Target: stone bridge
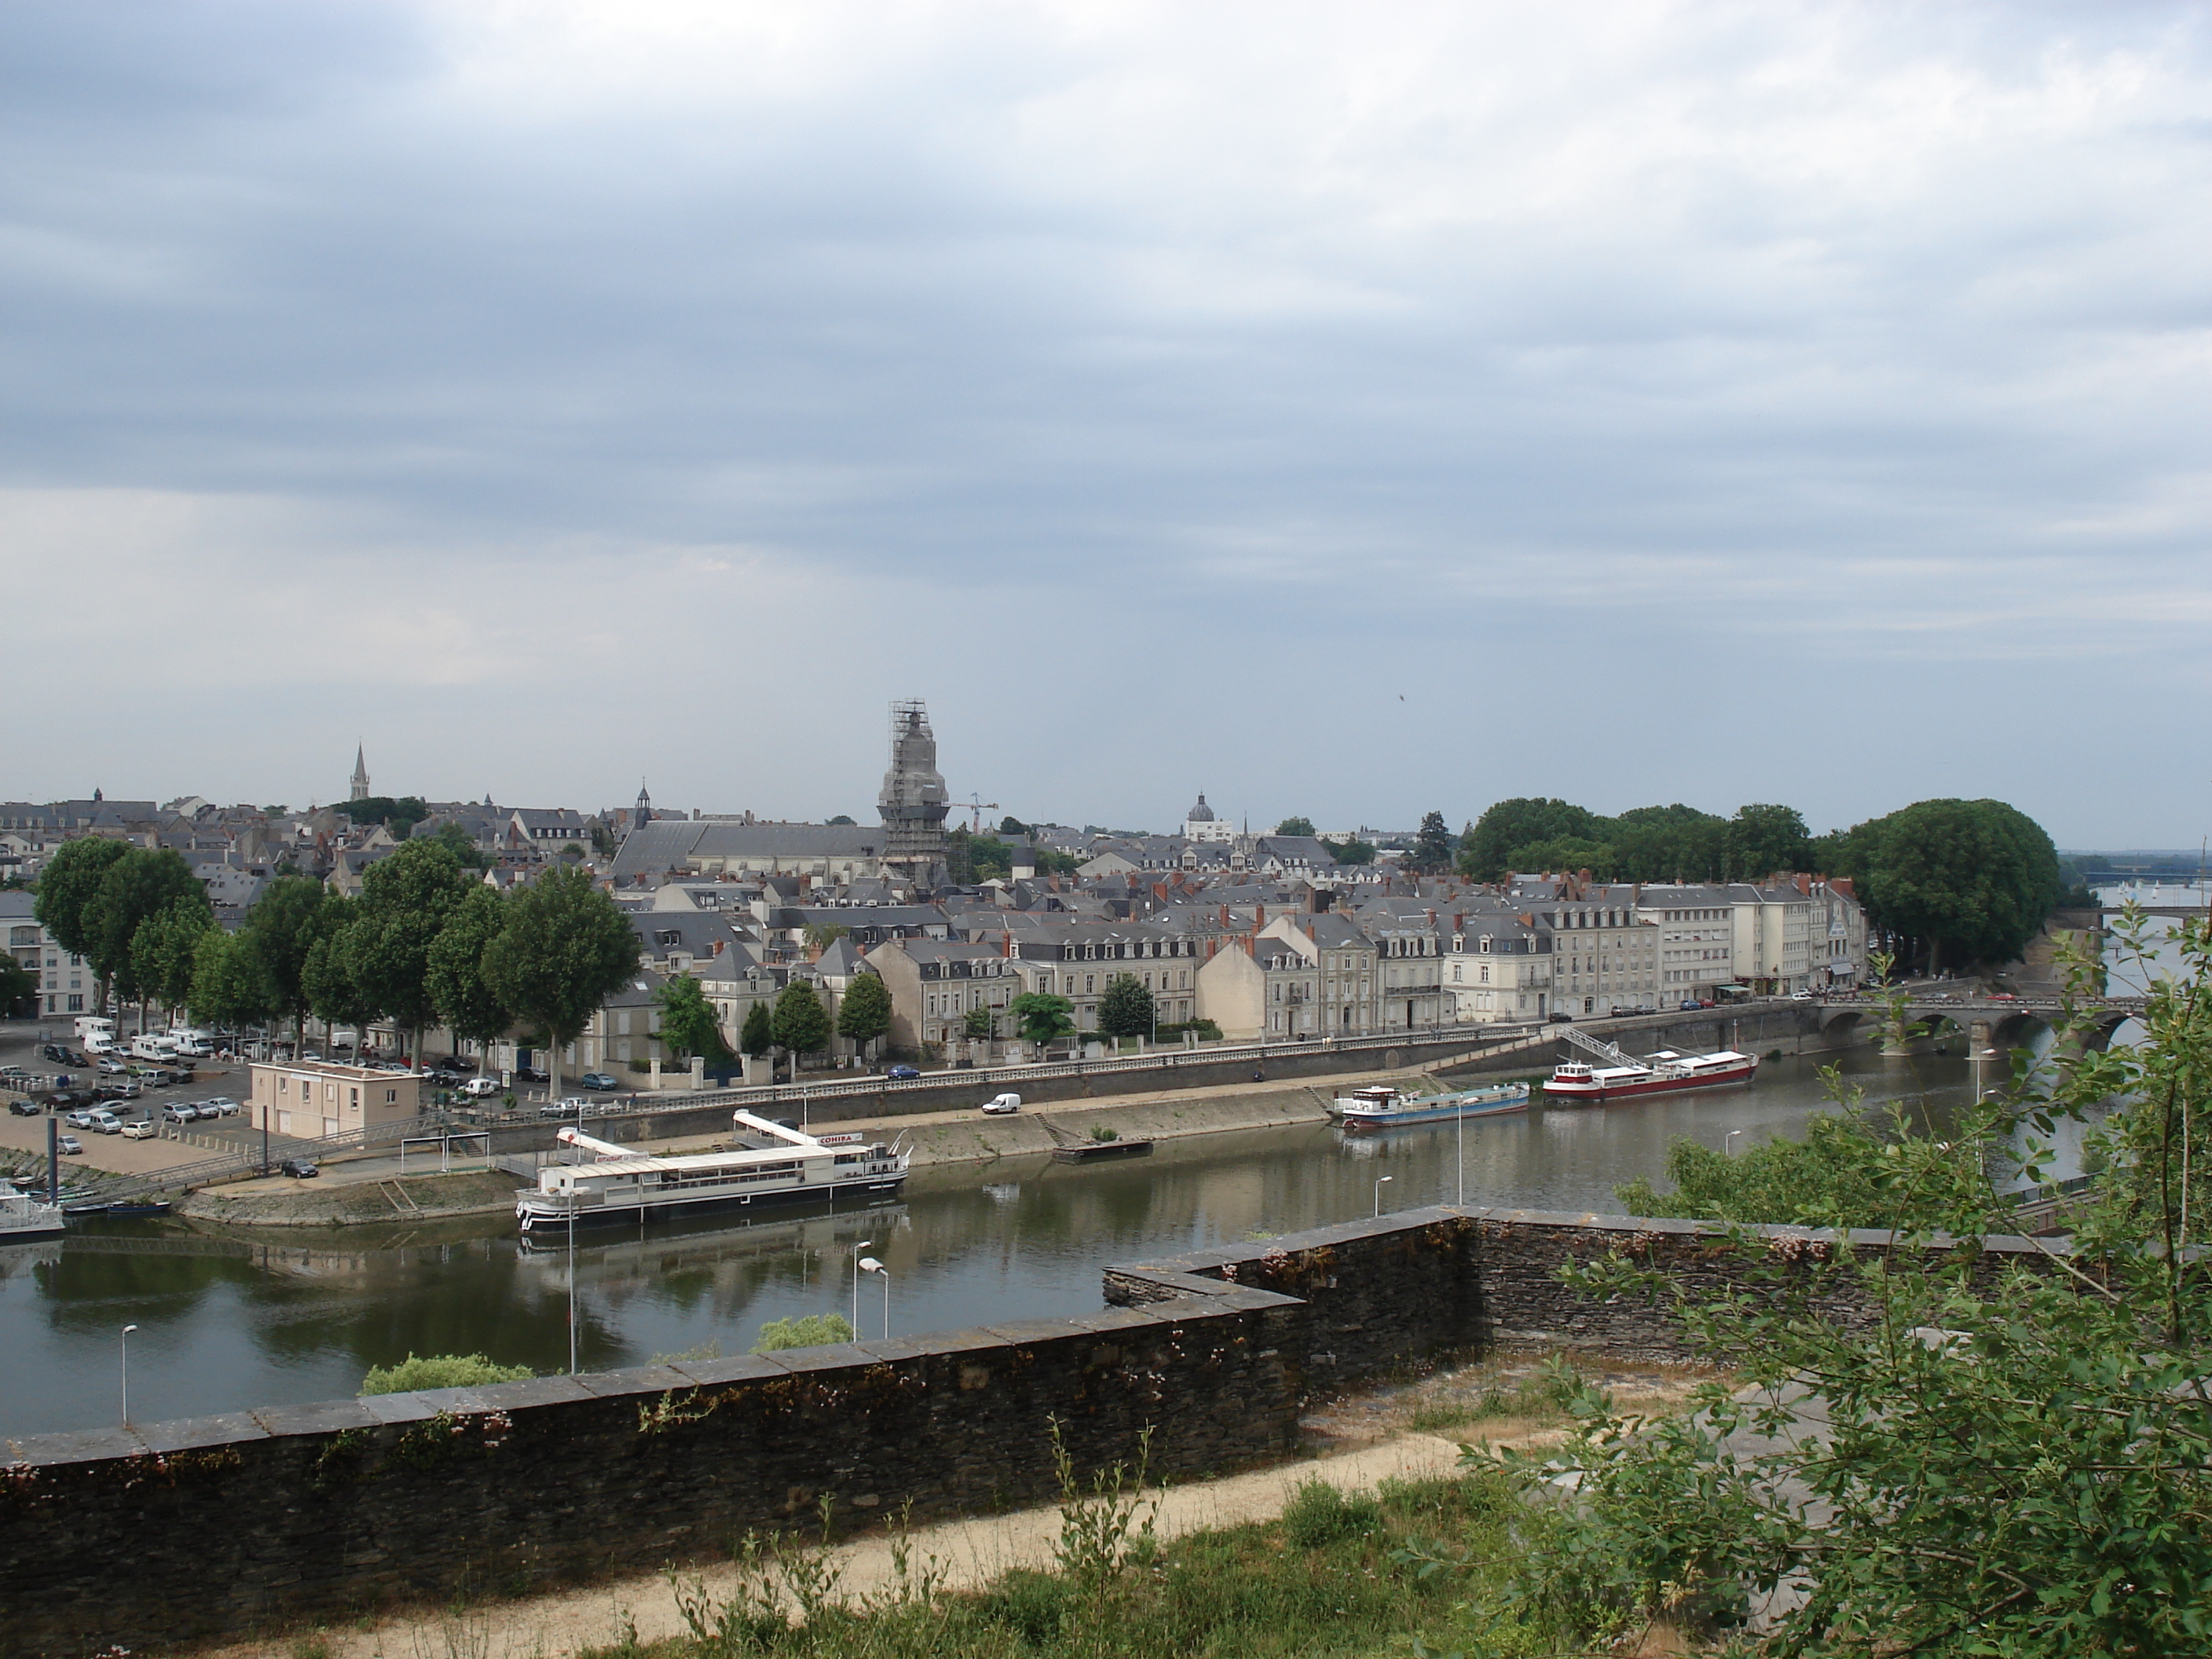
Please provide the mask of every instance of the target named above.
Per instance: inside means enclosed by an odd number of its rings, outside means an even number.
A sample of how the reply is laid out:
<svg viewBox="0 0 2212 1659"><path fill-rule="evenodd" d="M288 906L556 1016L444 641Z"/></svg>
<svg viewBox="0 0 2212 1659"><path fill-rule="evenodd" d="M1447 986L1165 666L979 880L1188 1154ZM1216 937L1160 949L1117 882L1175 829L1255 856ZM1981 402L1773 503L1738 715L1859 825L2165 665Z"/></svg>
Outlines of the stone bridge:
<svg viewBox="0 0 2212 1659"><path fill-rule="evenodd" d="M1904 1008L1908 1021L1924 1025L1931 1036L1943 1036L1947 1025L1966 1036L1974 1048L2014 1047L2027 1042L2035 1027L2058 1030L2069 1017L2066 1005L2058 998L1942 994L1925 992L1908 994ZM1877 1028L1887 1019L1887 1000L1873 995L1825 996L1814 1004L1820 1032L1832 1042L1847 1042L1858 1027ZM2144 998L2120 996L2075 1002L2069 1016L2082 1048L2104 1048L2120 1025L2143 1013Z"/></svg>

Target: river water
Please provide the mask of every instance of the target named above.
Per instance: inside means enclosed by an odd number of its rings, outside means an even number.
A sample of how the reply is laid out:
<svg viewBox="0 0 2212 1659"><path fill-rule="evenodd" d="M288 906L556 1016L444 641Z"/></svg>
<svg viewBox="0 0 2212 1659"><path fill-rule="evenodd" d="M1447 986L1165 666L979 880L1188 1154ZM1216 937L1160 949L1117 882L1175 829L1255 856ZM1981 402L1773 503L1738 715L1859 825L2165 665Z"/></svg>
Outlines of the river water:
<svg viewBox="0 0 2212 1659"><path fill-rule="evenodd" d="M1460 1136L1446 1124L1352 1140L1326 1127L1224 1133L1161 1145L1150 1158L1089 1168L1031 1159L919 1170L897 1205L858 1214L653 1226L639 1236L582 1235L574 1276L581 1366L605 1370L716 1344L724 1354L746 1352L766 1320L853 1307L850 1259L861 1239L890 1267L890 1328L903 1334L1098 1309L1103 1266L1370 1215L1455 1199L1461 1191ZM94 1426L118 1420L122 1326L135 1323L129 1354L131 1416L148 1422L353 1395L366 1368L417 1354L479 1352L545 1373L567 1368L571 1275L566 1243L520 1245L510 1216L409 1229L216 1229L179 1220L103 1224L53 1243L0 1247L0 1437ZM1884 1060L1871 1049L1767 1062L1753 1088L1603 1109L1553 1109L1465 1126L1463 1179L1468 1202L1540 1209L1613 1210L1613 1188L1638 1175L1658 1178L1675 1136L1736 1150L1773 1135L1801 1135L1808 1116L1829 1106L1820 1067L1834 1063L1873 1110L1899 1100L1919 1118L1938 1117L1971 1096L1972 1065L1954 1044L1951 1054ZM882 1279L860 1284L859 1332L880 1334L886 1316Z"/></svg>

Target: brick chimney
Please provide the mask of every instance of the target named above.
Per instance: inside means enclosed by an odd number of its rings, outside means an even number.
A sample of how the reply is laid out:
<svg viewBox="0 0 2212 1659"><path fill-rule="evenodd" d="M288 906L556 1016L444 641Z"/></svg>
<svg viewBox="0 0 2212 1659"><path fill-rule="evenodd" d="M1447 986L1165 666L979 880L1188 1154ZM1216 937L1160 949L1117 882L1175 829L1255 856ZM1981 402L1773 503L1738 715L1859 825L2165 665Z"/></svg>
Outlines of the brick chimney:
<svg viewBox="0 0 2212 1659"><path fill-rule="evenodd" d="M1266 925L1267 915L1264 905L1255 906L1254 929L1255 933Z"/></svg>

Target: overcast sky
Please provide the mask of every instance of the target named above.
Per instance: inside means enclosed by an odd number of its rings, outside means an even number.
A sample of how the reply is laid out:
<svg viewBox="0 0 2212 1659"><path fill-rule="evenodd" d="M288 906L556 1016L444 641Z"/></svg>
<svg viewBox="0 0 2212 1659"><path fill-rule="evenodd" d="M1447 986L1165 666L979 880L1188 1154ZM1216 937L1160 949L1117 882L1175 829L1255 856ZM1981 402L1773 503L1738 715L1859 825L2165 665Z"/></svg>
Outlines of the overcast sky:
<svg viewBox="0 0 2212 1659"><path fill-rule="evenodd" d="M1166 828L1200 787L1226 813L1395 827L1527 793L1590 805L1796 803L1819 830L1940 794L2009 799L2069 846L2194 845L2212 823L2212 11L2203 5L1490 5L477 3L18 2L0 11L0 520L11 675L0 798L180 794L301 805L342 792L360 738L380 792L592 809L630 799L775 816L872 815L891 697L928 699L950 786L1019 816Z"/></svg>

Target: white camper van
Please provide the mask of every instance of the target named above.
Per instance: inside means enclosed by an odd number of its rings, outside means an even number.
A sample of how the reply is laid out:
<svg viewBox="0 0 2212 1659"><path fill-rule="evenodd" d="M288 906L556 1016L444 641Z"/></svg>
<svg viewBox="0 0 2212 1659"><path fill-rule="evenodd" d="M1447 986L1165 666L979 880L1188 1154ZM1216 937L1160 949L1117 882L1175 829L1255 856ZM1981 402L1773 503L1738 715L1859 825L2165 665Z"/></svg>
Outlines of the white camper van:
<svg viewBox="0 0 2212 1659"><path fill-rule="evenodd" d="M137 1059L156 1061L172 1060L175 1056L175 1050L167 1036L155 1033L142 1033L132 1039L129 1053Z"/></svg>
<svg viewBox="0 0 2212 1659"><path fill-rule="evenodd" d="M114 1023L112 1018L100 1016L79 1016L73 1020L76 1037L81 1044L95 1036L113 1040Z"/></svg>

